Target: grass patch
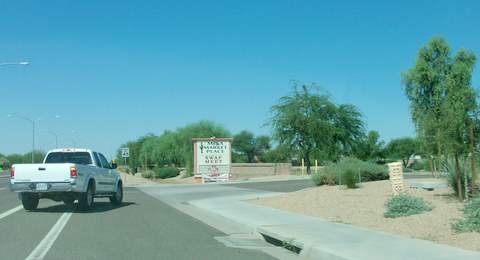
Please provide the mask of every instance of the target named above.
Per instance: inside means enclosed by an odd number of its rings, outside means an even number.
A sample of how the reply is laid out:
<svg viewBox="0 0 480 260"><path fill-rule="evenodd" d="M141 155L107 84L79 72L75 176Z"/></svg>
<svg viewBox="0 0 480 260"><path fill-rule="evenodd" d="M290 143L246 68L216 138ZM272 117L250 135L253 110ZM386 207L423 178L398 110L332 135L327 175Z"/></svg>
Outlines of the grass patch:
<svg viewBox="0 0 480 260"><path fill-rule="evenodd" d="M419 214L430 211L434 208L427 203L421 198L415 197L405 194L400 194L402 195L395 196L389 199L386 204L387 210L384 214L385 217L390 218L394 218Z"/></svg>

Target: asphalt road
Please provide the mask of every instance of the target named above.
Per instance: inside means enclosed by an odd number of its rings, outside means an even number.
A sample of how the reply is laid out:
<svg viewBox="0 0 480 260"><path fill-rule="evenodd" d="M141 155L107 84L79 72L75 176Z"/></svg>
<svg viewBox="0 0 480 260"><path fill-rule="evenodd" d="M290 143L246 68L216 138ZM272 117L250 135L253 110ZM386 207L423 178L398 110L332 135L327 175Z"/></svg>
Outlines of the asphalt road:
<svg viewBox="0 0 480 260"><path fill-rule="evenodd" d="M125 193L125 203L120 207L115 208L111 206L107 199L98 199L94 211L86 213L74 212L46 255L44 259L273 259L263 253L244 249L228 248L214 239L215 235L221 237L222 233L190 217L134 188L126 188ZM2 259L25 259L47 234L64 213L71 211L63 204L41 199L38 212L27 212L22 209L0 220L0 249ZM20 204L16 196L7 190L0 190L0 208L3 212ZM0 179L0 188L6 187L7 179Z"/></svg>
<svg viewBox="0 0 480 260"><path fill-rule="evenodd" d="M135 188L126 188L124 203L119 207L112 207L107 199L96 199L96 205L93 211L86 213L73 211L61 203L45 200L40 201L39 209L35 212L27 212L21 208L17 207L21 204L16 195L8 190L8 178L0 178L0 259L25 259L29 256L36 255L38 259L226 259L274 259L270 256L260 251L228 247L217 241L215 237L223 236L223 233L183 213L161 201ZM234 186L246 189L254 189L280 191L290 191L310 186L307 181L295 181L283 182L234 184ZM13 209L18 209L5 217L1 215Z"/></svg>

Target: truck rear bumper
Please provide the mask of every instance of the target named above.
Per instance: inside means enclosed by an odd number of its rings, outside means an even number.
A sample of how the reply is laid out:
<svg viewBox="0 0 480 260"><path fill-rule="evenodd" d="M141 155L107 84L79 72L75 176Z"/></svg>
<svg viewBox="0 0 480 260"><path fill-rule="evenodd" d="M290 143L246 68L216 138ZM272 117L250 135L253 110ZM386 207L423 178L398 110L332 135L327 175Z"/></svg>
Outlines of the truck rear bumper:
<svg viewBox="0 0 480 260"><path fill-rule="evenodd" d="M77 192L76 187L69 182L41 182L46 184L48 189L44 190L37 190L37 183L35 182L17 182L15 183L10 183L10 190L14 192L33 192L38 193L59 192Z"/></svg>

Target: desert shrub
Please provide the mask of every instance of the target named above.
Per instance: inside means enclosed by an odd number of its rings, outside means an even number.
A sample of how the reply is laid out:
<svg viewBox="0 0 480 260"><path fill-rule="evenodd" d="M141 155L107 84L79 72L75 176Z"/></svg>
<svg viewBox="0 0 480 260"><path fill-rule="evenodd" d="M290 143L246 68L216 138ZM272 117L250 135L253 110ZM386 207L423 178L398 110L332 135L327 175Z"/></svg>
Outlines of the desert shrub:
<svg viewBox="0 0 480 260"><path fill-rule="evenodd" d="M330 164L326 166L319 169L318 173L313 173L312 176L312 180L317 186L324 185L334 185L338 182L337 179L337 175L334 168Z"/></svg>
<svg viewBox="0 0 480 260"><path fill-rule="evenodd" d="M357 184L359 182L358 178L358 174L352 169L347 169L343 172L342 173L342 178L345 185L349 188L356 188L358 187Z"/></svg>
<svg viewBox="0 0 480 260"><path fill-rule="evenodd" d="M323 177L321 171L317 173L313 173L311 177L312 180L316 186L319 186L324 185L323 181Z"/></svg>
<svg viewBox="0 0 480 260"><path fill-rule="evenodd" d="M142 171L141 176L144 178L152 178L154 173L152 170L148 170L143 172Z"/></svg>
<svg viewBox="0 0 480 260"><path fill-rule="evenodd" d="M464 218L460 220L452 226L458 232L474 232L472 231L480 232L480 197L476 197L470 201L466 204L463 210Z"/></svg>
<svg viewBox="0 0 480 260"><path fill-rule="evenodd" d="M317 186L327 184L327 185L340 184L345 184L351 187L355 187L358 182L383 180L388 179L388 170L386 166L364 161L354 158L342 158L339 162L328 165L320 169L318 173L312 175L312 180ZM355 184L353 184L354 180Z"/></svg>
<svg viewBox="0 0 480 260"><path fill-rule="evenodd" d="M415 197L406 194L402 194L397 196L394 196L388 200L386 204L387 210L384 214L385 217L390 218L395 218L404 216L408 216L418 214L429 211L430 211L434 208L427 203L421 198Z"/></svg>
<svg viewBox="0 0 480 260"><path fill-rule="evenodd" d="M388 171L387 167L373 163L369 162L359 161L361 162L359 165L360 169L360 173L362 180L360 181L373 181L384 180L389 178Z"/></svg>
<svg viewBox="0 0 480 260"><path fill-rule="evenodd" d="M174 177L178 175L179 174L179 170L177 168L173 167L162 167L160 168L155 168L155 177L158 178L162 179Z"/></svg>
<svg viewBox="0 0 480 260"><path fill-rule="evenodd" d="M380 165L374 163L362 161L356 158L348 157L349 158L344 158L339 161L336 165L337 173L341 174L343 183L344 175L345 173L351 171L357 176L360 174L361 180L357 180L362 182L367 181L372 181L383 180L388 179L388 170L386 166Z"/></svg>

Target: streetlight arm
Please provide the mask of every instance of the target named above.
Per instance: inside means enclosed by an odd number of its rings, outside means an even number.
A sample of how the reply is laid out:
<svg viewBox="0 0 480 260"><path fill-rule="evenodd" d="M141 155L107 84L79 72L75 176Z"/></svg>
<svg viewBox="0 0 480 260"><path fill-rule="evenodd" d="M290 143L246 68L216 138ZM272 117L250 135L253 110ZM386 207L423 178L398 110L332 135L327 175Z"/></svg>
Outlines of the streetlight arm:
<svg viewBox="0 0 480 260"><path fill-rule="evenodd" d="M0 66L13 65L29 65L30 63L26 61L21 61L23 62L6 62L0 63Z"/></svg>
<svg viewBox="0 0 480 260"><path fill-rule="evenodd" d="M39 120L34 120L26 117L15 115L9 114L8 117L12 117L22 119L28 121L32 123L34 123Z"/></svg>

